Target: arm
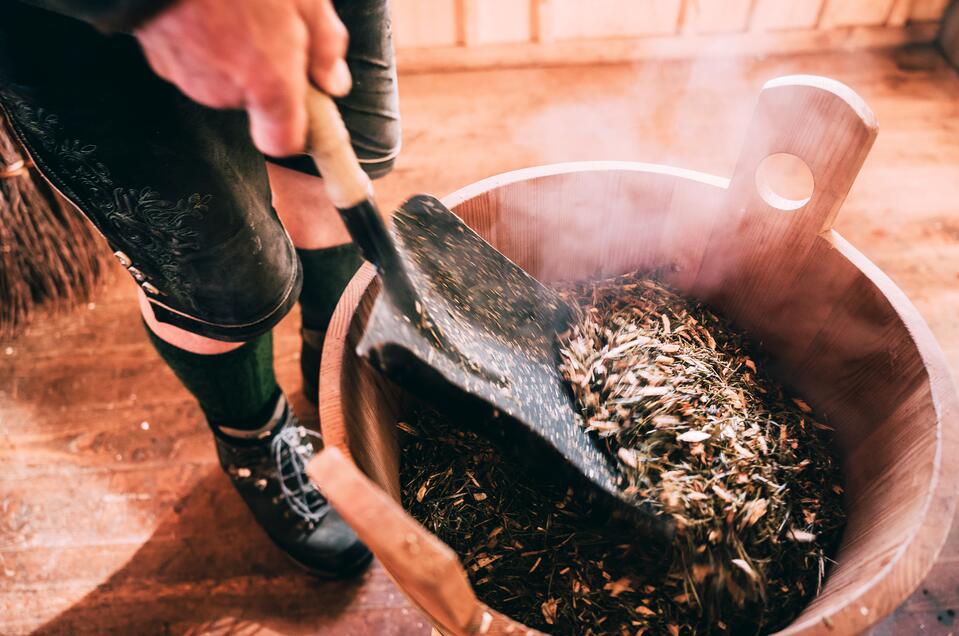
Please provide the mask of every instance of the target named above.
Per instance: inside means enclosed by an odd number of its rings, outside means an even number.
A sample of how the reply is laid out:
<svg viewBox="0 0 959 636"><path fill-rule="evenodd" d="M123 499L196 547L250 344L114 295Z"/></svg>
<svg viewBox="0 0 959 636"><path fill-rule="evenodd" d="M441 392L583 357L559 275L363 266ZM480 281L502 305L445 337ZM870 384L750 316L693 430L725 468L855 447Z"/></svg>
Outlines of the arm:
<svg viewBox="0 0 959 636"><path fill-rule="evenodd" d="M154 71L194 100L209 107L244 109L248 112L252 139L261 152L278 157L302 151L307 129L306 102L307 87L311 82L331 96L342 96L349 92L352 82L345 58L348 34L329 0L24 0L24 2L92 23L102 30L132 29Z"/></svg>

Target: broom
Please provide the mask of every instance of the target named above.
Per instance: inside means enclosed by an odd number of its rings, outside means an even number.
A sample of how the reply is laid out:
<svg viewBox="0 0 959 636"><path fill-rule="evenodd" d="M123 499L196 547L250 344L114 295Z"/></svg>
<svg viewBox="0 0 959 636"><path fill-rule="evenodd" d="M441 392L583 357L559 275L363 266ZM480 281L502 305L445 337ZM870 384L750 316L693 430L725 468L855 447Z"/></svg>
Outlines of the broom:
<svg viewBox="0 0 959 636"><path fill-rule="evenodd" d="M62 312L90 299L106 269L107 258L101 239L86 219L35 172L17 143L9 125L0 113L0 341L20 334L41 307L56 312Z"/></svg>

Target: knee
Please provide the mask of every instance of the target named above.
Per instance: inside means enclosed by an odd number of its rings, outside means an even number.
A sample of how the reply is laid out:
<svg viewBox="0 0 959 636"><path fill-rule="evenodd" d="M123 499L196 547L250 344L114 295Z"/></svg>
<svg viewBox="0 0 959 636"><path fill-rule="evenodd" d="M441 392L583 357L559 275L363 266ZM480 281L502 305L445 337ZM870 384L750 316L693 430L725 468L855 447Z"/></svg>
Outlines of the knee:
<svg viewBox="0 0 959 636"><path fill-rule="evenodd" d="M142 289L138 289L138 296L141 315L149 331L158 338L178 348L194 353L205 355L212 355L224 353L240 347L244 342L231 342L209 338L165 322L160 322L157 318L150 303Z"/></svg>
<svg viewBox="0 0 959 636"><path fill-rule="evenodd" d="M166 329L174 328L203 338L231 342L241 342L265 333L282 319L296 301L302 282L302 273L292 242L271 210L269 216L251 215L247 223L228 239L206 244L203 250L180 260L176 268L180 284L164 287L159 294L147 299L150 305L143 313L152 329L151 316Z"/></svg>

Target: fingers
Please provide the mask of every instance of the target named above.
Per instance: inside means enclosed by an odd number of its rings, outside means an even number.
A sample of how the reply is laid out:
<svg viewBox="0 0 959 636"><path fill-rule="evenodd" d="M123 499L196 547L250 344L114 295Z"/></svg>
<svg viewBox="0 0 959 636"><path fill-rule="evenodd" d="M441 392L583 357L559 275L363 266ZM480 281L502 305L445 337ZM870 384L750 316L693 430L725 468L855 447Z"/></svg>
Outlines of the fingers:
<svg viewBox="0 0 959 636"><path fill-rule="evenodd" d="M294 73L294 69L307 69L308 30L297 17L297 24L286 36L288 40L282 49L275 49L272 55L262 58L255 66L256 72L247 77L246 107L249 115L251 135L255 145L266 154L276 156L285 156L301 152L304 148L307 129L306 97L308 81L304 71Z"/></svg>
<svg viewBox="0 0 959 636"><path fill-rule="evenodd" d="M143 51L149 65L158 76L169 81L174 81L172 76L173 74L171 66L166 60L166 56L161 53L166 53L165 47L158 51L156 47L148 46L149 42L145 36L141 36L141 40L143 44Z"/></svg>
<svg viewBox="0 0 959 636"><path fill-rule="evenodd" d="M307 129L306 95L310 79L330 95L341 96L349 92L351 85L350 73L344 59L349 37L330 0L260 0L256 2L224 3L220 0L181 0L138 29L136 33L151 65L159 75L174 83L189 97L207 106L218 108L247 108L252 139L260 150L268 155L284 156L301 152L305 144Z"/></svg>
<svg viewBox="0 0 959 636"><path fill-rule="evenodd" d="M330 0L318 0L309 4L309 8L304 13L303 17L310 32L310 44L308 69L310 77L315 84L329 95L340 97L349 93L352 83L350 73L344 58L346 54L348 43L348 32L336 13Z"/></svg>
<svg viewBox="0 0 959 636"><path fill-rule="evenodd" d="M308 80L312 80L318 87L334 97L347 94L351 87L351 77L344 58L348 43L348 34L329 0L315 0L301 4L300 14L305 26L304 46L290 46L291 55L284 60L274 60L276 72L253 78L247 94L247 108L250 117L251 135L258 148L266 154L282 156L301 152L304 148L309 118L305 106ZM288 72L295 68L307 69L309 76Z"/></svg>
<svg viewBox="0 0 959 636"><path fill-rule="evenodd" d="M248 95L247 108L249 114L251 135L256 146L265 154L277 156L285 156L301 152L304 147L307 131L307 114L305 105L307 82L305 76L298 74L292 77L277 76L270 80L261 81L253 85Z"/></svg>
<svg viewBox="0 0 959 636"><path fill-rule="evenodd" d="M142 37L143 49L146 58L151 67L158 76L174 84L186 95L193 100L211 108L238 108L244 105L243 93L233 80L226 74L209 66L194 68L183 60L183 51L168 46L162 41L154 45L148 37Z"/></svg>

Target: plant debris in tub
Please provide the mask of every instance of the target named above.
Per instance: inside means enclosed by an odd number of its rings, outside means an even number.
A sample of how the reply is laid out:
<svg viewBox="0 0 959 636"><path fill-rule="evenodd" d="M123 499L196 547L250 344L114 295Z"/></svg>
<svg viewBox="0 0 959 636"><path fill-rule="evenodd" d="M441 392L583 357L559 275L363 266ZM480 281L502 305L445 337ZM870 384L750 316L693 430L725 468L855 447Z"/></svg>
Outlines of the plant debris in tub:
<svg viewBox="0 0 959 636"><path fill-rule="evenodd" d="M563 294L579 310L573 328L559 336L562 372L576 399L584 431L599 436L626 474L625 493L674 519L677 530L671 546L653 546L611 526L597 525L588 508L566 484L554 481L501 454L485 439L427 410L399 425L404 432L401 471L403 504L420 522L458 552L481 601L525 624L555 634L743 634L771 632L790 623L818 591L845 521L839 465L830 447L831 430L802 399L788 396L762 369L755 352L733 328L704 305L685 299L652 275L634 274L613 279L560 286Z"/></svg>

